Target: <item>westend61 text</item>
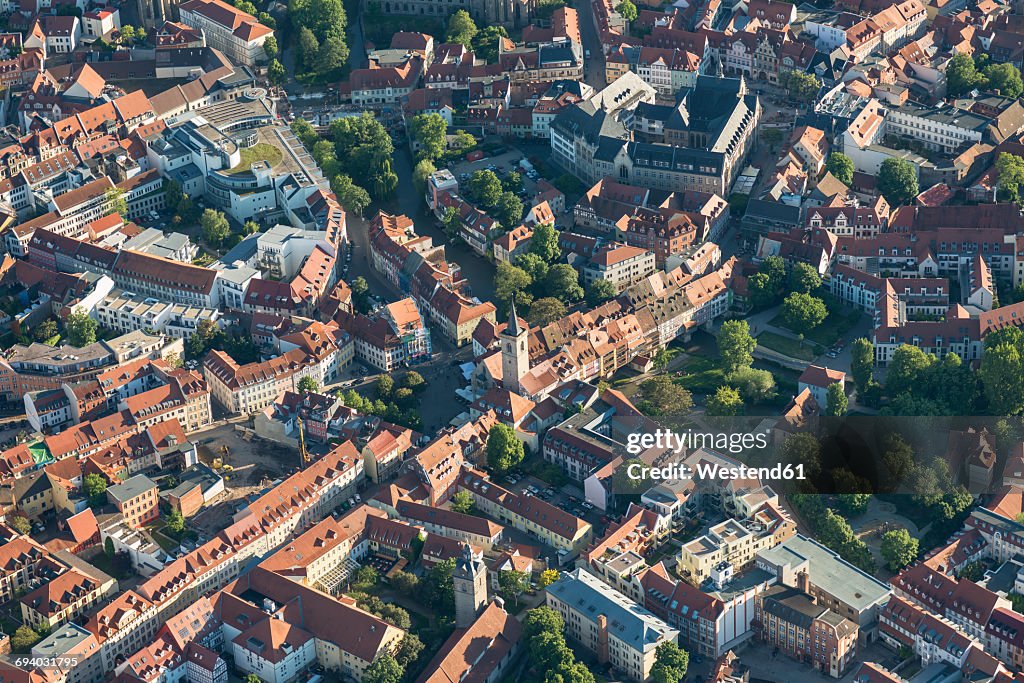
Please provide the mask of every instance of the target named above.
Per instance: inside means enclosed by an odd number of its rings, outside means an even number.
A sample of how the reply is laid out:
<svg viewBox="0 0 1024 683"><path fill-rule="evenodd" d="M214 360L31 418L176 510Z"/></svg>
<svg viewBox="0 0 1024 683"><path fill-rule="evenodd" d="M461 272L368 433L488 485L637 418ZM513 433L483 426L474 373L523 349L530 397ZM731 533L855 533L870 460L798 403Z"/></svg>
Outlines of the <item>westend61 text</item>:
<svg viewBox="0 0 1024 683"><path fill-rule="evenodd" d="M662 467L649 467L639 463L633 463L627 466L627 476L634 480L682 480L689 479L712 480L737 480L752 479L781 481L806 479L803 465L779 464L769 467L751 467L741 464L737 466L723 466L716 463L701 462L692 467L682 464L674 464Z"/></svg>

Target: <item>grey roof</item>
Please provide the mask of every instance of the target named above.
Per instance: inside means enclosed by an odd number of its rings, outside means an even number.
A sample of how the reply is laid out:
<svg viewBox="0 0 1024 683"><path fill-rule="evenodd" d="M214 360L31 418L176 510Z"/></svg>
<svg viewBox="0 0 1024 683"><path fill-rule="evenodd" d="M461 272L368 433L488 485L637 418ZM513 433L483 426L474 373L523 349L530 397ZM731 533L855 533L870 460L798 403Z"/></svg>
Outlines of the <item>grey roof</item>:
<svg viewBox="0 0 1024 683"><path fill-rule="evenodd" d="M95 640L93 634L77 624L72 622L62 626L32 647L32 654L37 657L44 658L58 658L68 654L81 654L84 642L91 638Z"/></svg>
<svg viewBox="0 0 1024 683"><path fill-rule="evenodd" d="M156 488L156 484L144 475L135 475L124 482L111 487L107 488L106 492L118 502L123 502L134 498L140 495L149 489Z"/></svg>
<svg viewBox="0 0 1024 683"><path fill-rule="evenodd" d="M892 590L889 586L845 561L832 551L813 540L801 535L796 535L774 548L762 551L757 556L758 565L785 566L796 567L806 562L810 583L816 586L857 611L862 611L887 600Z"/></svg>
<svg viewBox="0 0 1024 683"><path fill-rule="evenodd" d="M652 613L605 584L599 579L580 568L564 575L546 589L550 596L566 604L588 621L596 623L599 616L607 617L608 632L628 646L640 652L647 652L666 640L676 640L678 632Z"/></svg>

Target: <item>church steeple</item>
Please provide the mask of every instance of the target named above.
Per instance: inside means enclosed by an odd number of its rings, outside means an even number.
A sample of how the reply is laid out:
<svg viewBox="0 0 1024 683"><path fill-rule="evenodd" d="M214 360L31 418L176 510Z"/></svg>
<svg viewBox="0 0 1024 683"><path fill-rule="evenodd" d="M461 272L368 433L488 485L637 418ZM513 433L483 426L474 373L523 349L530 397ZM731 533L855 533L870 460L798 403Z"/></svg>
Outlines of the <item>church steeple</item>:
<svg viewBox="0 0 1024 683"><path fill-rule="evenodd" d="M510 315L509 320L504 330L500 334L502 361L502 385L511 392L521 393L520 379L530 370L528 346L528 326L518 317L513 296L510 308Z"/></svg>
<svg viewBox="0 0 1024 683"><path fill-rule="evenodd" d="M515 295L513 294L510 307L510 315L506 330L509 335L518 336L520 332L518 319L515 302Z"/></svg>

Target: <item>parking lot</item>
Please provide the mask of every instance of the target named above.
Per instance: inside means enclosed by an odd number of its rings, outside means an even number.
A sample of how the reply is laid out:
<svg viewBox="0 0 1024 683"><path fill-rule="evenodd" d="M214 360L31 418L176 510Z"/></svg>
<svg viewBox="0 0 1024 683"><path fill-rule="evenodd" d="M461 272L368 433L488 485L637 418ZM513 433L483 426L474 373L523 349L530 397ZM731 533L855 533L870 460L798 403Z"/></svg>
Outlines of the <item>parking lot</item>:
<svg viewBox="0 0 1024 683"><path fill-rule="evenodd" d="M561 487L554 487L539 479L520 470L515 470L506 479L507 487L519 493L526 495L532 495L595 525L603 521L601 511L591 504L583 499L581 490L571 484L567 484Z"/></svg>
<svg viewBox="0 0 1024 683"><path fill-rule="evenodd" d="M515 148L507 148L504 152L493 156L488 156L475 161L468 161L464 159L451 165L450 169L462 187L466 183L474 172L484 170L492 170L502 181L510 171L516 171L520 173L524 185L519 195L527 204L537 195L537 182L541 176L535 171L530 171L519 164L526 159L526 155Z"/></svg>

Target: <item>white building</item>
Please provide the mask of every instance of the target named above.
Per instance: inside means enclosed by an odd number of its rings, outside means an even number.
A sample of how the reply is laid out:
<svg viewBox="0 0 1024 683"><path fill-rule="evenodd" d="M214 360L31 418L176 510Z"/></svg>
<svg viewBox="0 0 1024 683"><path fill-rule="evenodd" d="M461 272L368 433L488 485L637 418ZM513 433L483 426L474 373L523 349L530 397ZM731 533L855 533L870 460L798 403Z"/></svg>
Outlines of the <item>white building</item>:
<svg viewBox="0 0 1024 683"><path fill-rule="evenodd" d="M655 650L663 642L677 642L679 632L649 611L638 605L585 570L580 568L565 574L547 589L546 604L559 612L565 621L567 635L598 655L599 662L611 664L633 681L647 681L655 661Z"/></svg>
<svg viewBox="0 0 1024 683"><path fill-rule="evenodd" d="M204 32L208 45L225 53L232 61L250 66L265 60L263 45L268 36L273 34L272 29L259 23L255 17L219 0L189 0L179 6L181 23Z"/></svg>

